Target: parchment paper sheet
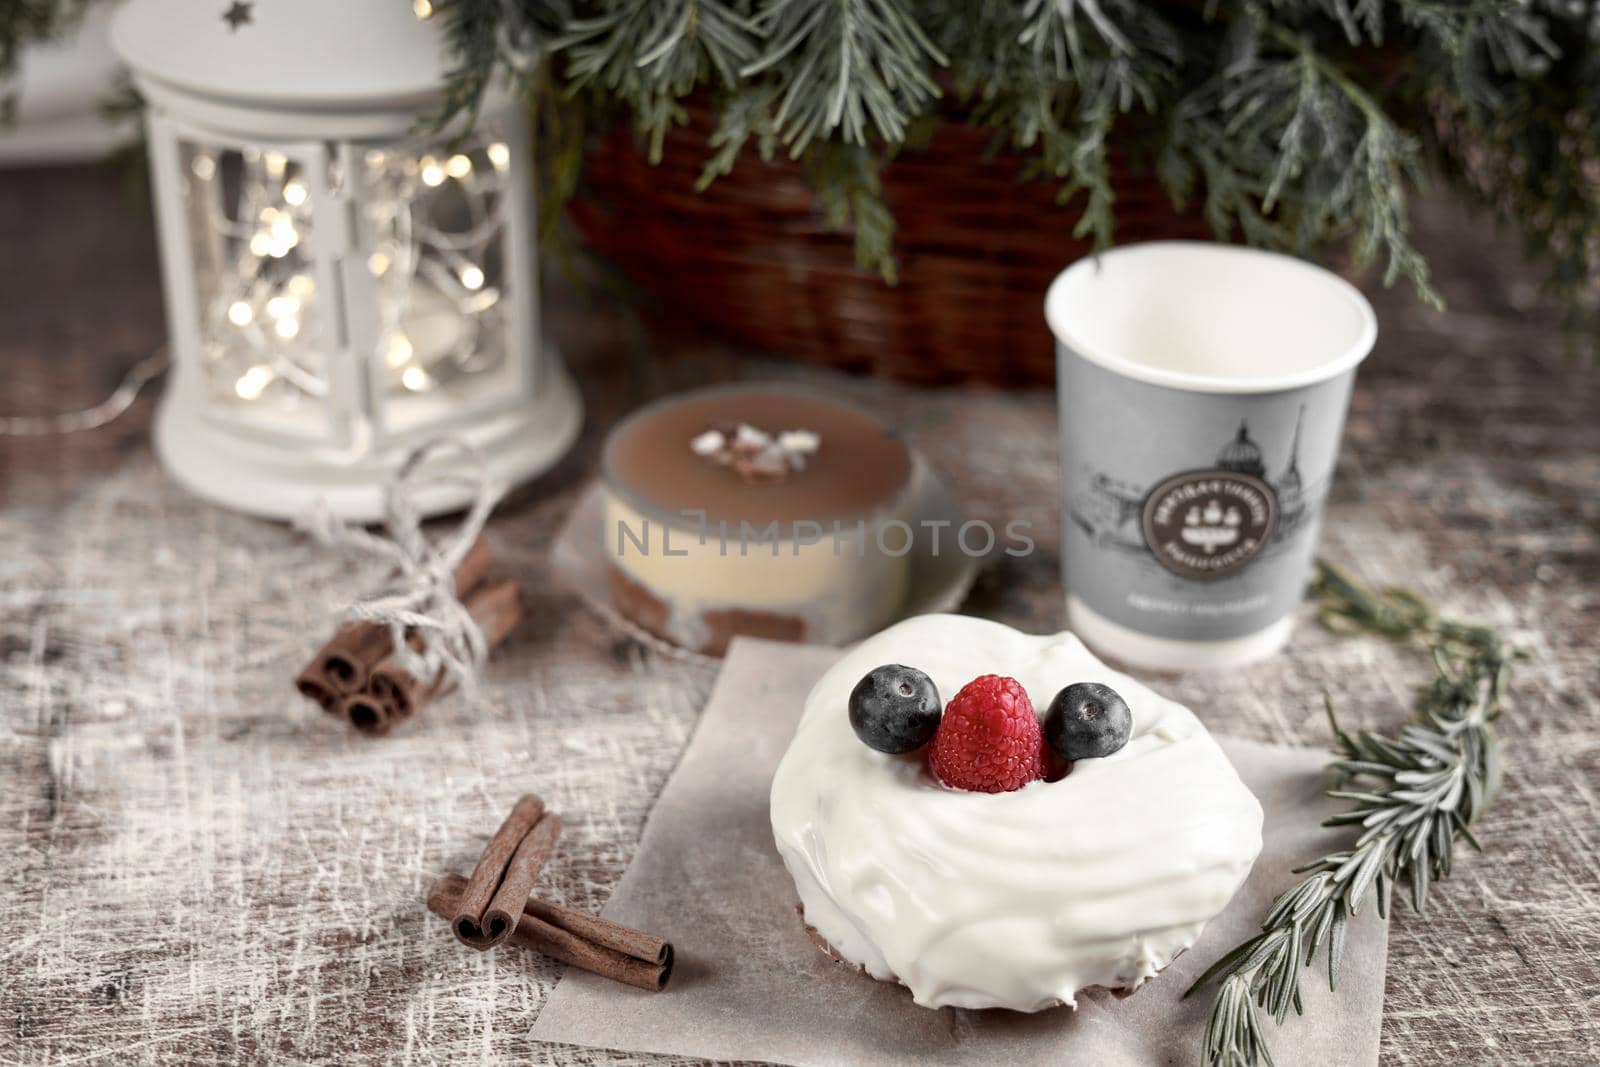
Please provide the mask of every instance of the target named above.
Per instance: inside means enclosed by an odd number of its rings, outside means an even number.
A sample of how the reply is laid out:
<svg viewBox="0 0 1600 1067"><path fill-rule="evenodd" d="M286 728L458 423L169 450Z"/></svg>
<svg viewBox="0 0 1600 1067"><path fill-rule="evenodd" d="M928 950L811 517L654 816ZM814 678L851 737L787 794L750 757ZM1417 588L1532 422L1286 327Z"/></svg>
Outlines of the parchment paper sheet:
<svg viewBox="0 0 1600 1067"><path fill-rule="evenodd" d="M1078 1007L1032 1014L918 1008L902 987L872 980L828 958L809 941L794 910L795 891L773 845L768 817L768 788L809 689L839 651L739 639L731 649L694 738L649 818L637 854L605 909L605 917L662 935L675 943L678 963L669 990L652 995L569 969L548 1000L530 1034L534 1040L720 1059L751 1059L797 1065L950 1064L1197 1065L1208 995L1180 1001L1181 994L1205 967L1256 929L1275 895L1294 881L1290 868L1327 851L1340 837L1318 825L1336 806L1321 794L1326 753L1222 738L1223 747L1266 810L1264 851L1246 884L1192 949L1128 999L1101 992L1080 994ZM1301 976L1307 1016L1290 1019L1280 1031L1266 1019L1275 1060L1284 1067L1377 1064L1387 927L1365 909L1351 925L1337 994L1328 993L1323 958Z"/></svg>

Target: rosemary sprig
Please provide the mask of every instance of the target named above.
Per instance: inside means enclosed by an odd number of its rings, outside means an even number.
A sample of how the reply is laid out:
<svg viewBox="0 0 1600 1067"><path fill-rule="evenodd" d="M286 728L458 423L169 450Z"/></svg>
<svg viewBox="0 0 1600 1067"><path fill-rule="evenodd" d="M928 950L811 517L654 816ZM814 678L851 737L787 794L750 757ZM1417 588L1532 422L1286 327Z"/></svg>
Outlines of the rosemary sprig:
<svg viewBox="0 0 1600 1067"><path fill-rule="evenodd" d="M1278 897L1257 934L1224 956L1193 984L1186 997L1213 980L1219 982L1203 1038L1203 1062L1209 1067L1251 1067L1271 1063L1258 1008L1282 1024L1291 1008L1303 1015L1299 972L1325 947L1329 989L1335 989L1347 926L1371 895L1380 918L1387 918L1394 886L1408 884L1412 908L1422 913L1430 884L1449 875L1458 837L1479 848L1469 826L1491 805L1500 781L1500 743L1491 726L1500 711L1511 662L1520 657L1490 628L1440 618L1422 598L1402 589L1369 590L1320 560L1310 594L1323 624L1339 632L1365 632L1418 641L1431 652L1436 672L1431 682L1418 690L1414 717L1392 737L1361 730L1352 735L1340 727L1330 698L1324 698L1338 753L1338 786L1328 795L1351 802L1351 809L1329 818L1324 825L1354 827L1361 831L1349 847L1295 869L1307 877Z"/></svg>

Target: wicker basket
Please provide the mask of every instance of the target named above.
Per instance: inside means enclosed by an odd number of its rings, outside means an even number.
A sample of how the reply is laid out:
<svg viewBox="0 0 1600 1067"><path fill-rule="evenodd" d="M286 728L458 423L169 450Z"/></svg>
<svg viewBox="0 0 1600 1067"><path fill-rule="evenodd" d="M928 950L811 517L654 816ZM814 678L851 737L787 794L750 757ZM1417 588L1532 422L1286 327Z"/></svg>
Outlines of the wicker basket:
<svg viewBox="0 0 1600 1067"><path fill-rule="evenodd" d="M637 285L658 299L663 323L671 328L846 369L921 383L976 381L1015 385L1053 381L1054 351L1042 315L1043 294L1056 273L1089 250L1089 243L1071 235L1079 213L1058 206L1050 183L1017 180L1023 161L1004 153L988 158L989 133L954 122L943 123L926 150L901 154L884 173L886 194L898 221L899 284L891 286L855 265L851 237L825 229L799 166L785 161L766 164L751 150L704 194L693 191L704 157L709 114L697 107L690 126L669 134L662 163L650 165L625 127L608 134L590 149L582 194L568 210L586 240ZM1153 177L1123 172L1114 177L1119 244L1163 238L1210 238L1210 229L1198 216L1177 214Z"/></svg>

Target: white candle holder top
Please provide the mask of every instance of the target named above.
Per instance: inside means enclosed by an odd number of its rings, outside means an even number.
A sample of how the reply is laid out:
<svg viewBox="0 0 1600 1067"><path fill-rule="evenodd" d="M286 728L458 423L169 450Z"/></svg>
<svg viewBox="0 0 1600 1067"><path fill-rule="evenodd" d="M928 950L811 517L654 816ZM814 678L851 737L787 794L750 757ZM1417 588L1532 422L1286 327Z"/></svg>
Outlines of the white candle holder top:
<svg viewBox="0 0 1600 1067"><path fill-rule="evenodd" d="M381 517L383 486L410 447L441 432L456 433L484 450L494 477L514 484L537 475L564 454L581 427L582 403L556 352L541 339L529 126L523 109L507 94L491 94L474 126L418 134L418 116L439 105L445 80L444 42L437 28L391 0L282 0L233 4L132 0L117 14L112 39L144 95L174 371L156 422L156 447L163 465L190 490L221 505L276 519L299 515L319 496L341 517L365 521ZM440 486L420 505L430 514L462 507L472 495L467 483Z"/></svg>

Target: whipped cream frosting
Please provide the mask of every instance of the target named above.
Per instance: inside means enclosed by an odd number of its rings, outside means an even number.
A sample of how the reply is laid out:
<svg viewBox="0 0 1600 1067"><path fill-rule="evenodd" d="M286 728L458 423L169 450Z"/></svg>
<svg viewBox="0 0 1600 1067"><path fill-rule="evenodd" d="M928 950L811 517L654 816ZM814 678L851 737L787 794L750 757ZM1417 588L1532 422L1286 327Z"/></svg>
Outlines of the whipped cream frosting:
<svg viewBox="0 0 1600 1067"><path fill-rule="evenodd" d="M795 881L807 922L843 957L879 979L901 981L924 1007L1004 1008L1028 1012L1067 1003L1086 987L1135 988L1191 945L1242 884L1261 848L1262 808L1199 720L1187 709L1104 665L1070 633L1033 637L992 621L930 614L901 622L856 646L818 681L772 784L770 813L778 850ZM1059 688L1076 681L1098 681L1114 687L1130 705L1134 724L1130 743L1110 757L1079 761L1065 778L995 795L948 789L931 776L922 752L897 757L871 750L856 738L847 720L848 693L864 674L883 663L903 663L928 673L945 701L981 673L1009 674L1023 684L1041 715Z"/></svg>

